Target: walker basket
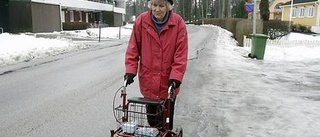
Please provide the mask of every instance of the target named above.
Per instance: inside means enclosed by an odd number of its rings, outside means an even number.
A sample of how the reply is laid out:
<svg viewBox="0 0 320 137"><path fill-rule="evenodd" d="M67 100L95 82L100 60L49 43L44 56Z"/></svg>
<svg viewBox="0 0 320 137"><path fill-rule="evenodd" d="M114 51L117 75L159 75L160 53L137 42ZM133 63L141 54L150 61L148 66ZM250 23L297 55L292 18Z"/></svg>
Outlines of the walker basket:
<svg viewBox="0 0 320 137"><path fill-rule="evenodd" d="M162 127L162 113L164 110L164 101L162 100L155 100L147 99L140 97L134 97L129 99L128 98L127 108L122 106L121 105L115 108L115 112L117 120L121 125L120 126L125 134L132 134L138 135L141 131L145 134L147 134L146 131L156 133L152 130L158 130L156 129ZM145 135L140 135L143 136Z"/></svg>

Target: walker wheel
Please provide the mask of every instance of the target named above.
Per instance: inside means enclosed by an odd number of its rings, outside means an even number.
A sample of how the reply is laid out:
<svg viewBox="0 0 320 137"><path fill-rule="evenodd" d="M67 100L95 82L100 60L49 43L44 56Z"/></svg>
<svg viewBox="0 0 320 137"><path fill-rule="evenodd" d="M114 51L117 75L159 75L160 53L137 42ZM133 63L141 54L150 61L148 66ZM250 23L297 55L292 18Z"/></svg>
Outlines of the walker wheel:
<svg viewBox="0 0 320 137"><path fill-rule="evenodd" d="M183 137L183 129L181 127L177 127L175 131L177 133L177 137Z"/></svg>

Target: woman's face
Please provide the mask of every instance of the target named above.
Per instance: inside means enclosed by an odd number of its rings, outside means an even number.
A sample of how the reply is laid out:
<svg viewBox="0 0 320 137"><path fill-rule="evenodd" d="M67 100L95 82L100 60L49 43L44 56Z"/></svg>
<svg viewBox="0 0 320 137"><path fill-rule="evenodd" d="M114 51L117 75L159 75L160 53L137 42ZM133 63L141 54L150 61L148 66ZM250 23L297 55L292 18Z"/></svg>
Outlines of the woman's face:
<svg viewBox="0 0 320 137"><path fill-rule="evenodd" d="M152 13L155 17L157 20L158 21L163 21L164 18L167 11L167 6L165 2L155 2L151 4L151 7Z"/></svg>

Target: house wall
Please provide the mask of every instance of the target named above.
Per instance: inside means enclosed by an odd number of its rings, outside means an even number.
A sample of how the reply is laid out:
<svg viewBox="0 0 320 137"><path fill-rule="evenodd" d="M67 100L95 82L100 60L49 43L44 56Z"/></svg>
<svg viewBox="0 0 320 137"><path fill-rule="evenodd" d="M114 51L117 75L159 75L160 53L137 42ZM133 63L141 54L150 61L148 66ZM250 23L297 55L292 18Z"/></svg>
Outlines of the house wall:
<svg viewBox="0 0 320 137"><path fill-rule="evenodd" d="M79 11L74 11L74 21L77 22L83 22L81 21L80 20L80 15Z"/></svg>
<svg viewBox="0 0 320 137"><path fill-rule="evenodd" d="M316 22L315 19L317 18L314 17L312 18L294 18L292 19L293 23L294 24L298 24L310 26L315 26Z"/></svg>
<svg viewBox="0 0 320 137"><path fill-rule="evenodd" d="M65 17L65 22L71 22L70 18L72 17L70 17L72 12L73 12L74 19L73 22L85 22L86 21L85 12L79 11L74 10L70 10L68 11L64 11ZM82 17L82 21L80 21L80 12L81 12Z"/></svg>
<svg viewBox="0 0 320 137"><path fill-rule="evenodd" d="M282 14L283 13L273 13L273 15L272 19L275 20L281 20ZM271 19L271 18L270 17L270 19Z"/></svg>
<svg viewBox="0 0 320 137"><path fill-rule="evenodd" d="M88 22L90 23L94 23L95 20L94 15L92 12L88 12Z"/></svg>
<svg viewBox="0 0 320 137"><path fill-rule="evenodd" d="M320 0L318 0L316 12L316 26L318 26L319 28L320 24Z"/></svg>
<svg viewBox="0 0 320 137"><path fill-rule="evenodd" d="M74 11L75 15L75 22L86 22L86 15L85 17L86 13L87 12L81 11ZM80 17L81 15L81 19Z"/></svg>
<svg viewBox="0 0 320 137"><path fill-rule="evenodd" d="M33 28L32 31L35 32L44 32L61 31L61 22L60 11L60 7L59 5L55 5L38 3L31 3L32 24Z"/></svg>
<svg viewBox="0 0 320 137"><path fill-rule="evenodd" d="M290 10L290 6L288 7L289 6L286 6L282 7L282 19L281 20L285 21L289 21L290 19L289 20Z"/></svg>
<svg viewBox="0 0 320 137"><path fill-rule="evenodd" d="M65 21L66 23L70 22L70 11L64 11L65 17Z"/></svg>
<svg viewBox="0 0 320 137"><path fill-rule="evenodd" d="M314 10L315 13L313 17L306 17L308 16L300 17L293 17L291 18L292 24L298 24L310 26L316 26L317 24L317 18L319 15L317 14L319 14L317 10L319 5L314 2L310 3L304 3L293 5L293 8L297 8L304 7L313 6L315 7ZM285 21L289 21L290 19L290 10L291 6L289 5L287 5L283 7L283 11L282 20Z"/></svg>

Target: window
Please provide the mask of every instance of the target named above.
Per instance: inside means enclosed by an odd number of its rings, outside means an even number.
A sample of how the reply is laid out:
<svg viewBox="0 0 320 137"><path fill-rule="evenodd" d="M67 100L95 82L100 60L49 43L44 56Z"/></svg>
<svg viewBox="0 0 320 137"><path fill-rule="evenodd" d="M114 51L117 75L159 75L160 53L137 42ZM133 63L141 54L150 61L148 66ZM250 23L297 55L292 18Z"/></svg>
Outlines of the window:
<svg viewBox="0 0 320 137"><path fill-rule="evenodd" d="M88 14L90 13L86 13L86 21L88 24L89 20L87 19L89 19L89 15Z"/></svg>
<svg viewBox="0 0 320 137"><path fill-rule="evenodd" d="M298 12L299 17L304 17L305 15L305 8L304 7L300 7L299 10L299 14Z"/></svg>
<svg viewBox="0 0 320 137"><path fill-rule="evenodd" d="M61 11L61 20L64 24L65 20L65 11Z"/></svg>
<svg viewBox="0 0 320 137"><path fill-rule="evenodd" d="M298 12L297 8L292 8L292 18L298 17L297 16Z"/></svg>
<svg viewBox="0 0 320 137"><path fill-rule="evenodd" d="M309 6L308 8L307 6L306 15L308 17L314 17L315 15L314 10L315 10L314 6Z"/></svg>
<svg viewBox="0 0 320 137"><path fill-rule="evenodd" d="M70 22L74 22L74 12L72 11L70 11Z"/></svg>
<svg viewBox="0 0 320 137"><path fill-rule="evenodd" d="M282 7L282 4L278 4L276 5L274 10L278 12L281 12L282 10L281 5Z"/></svg>

